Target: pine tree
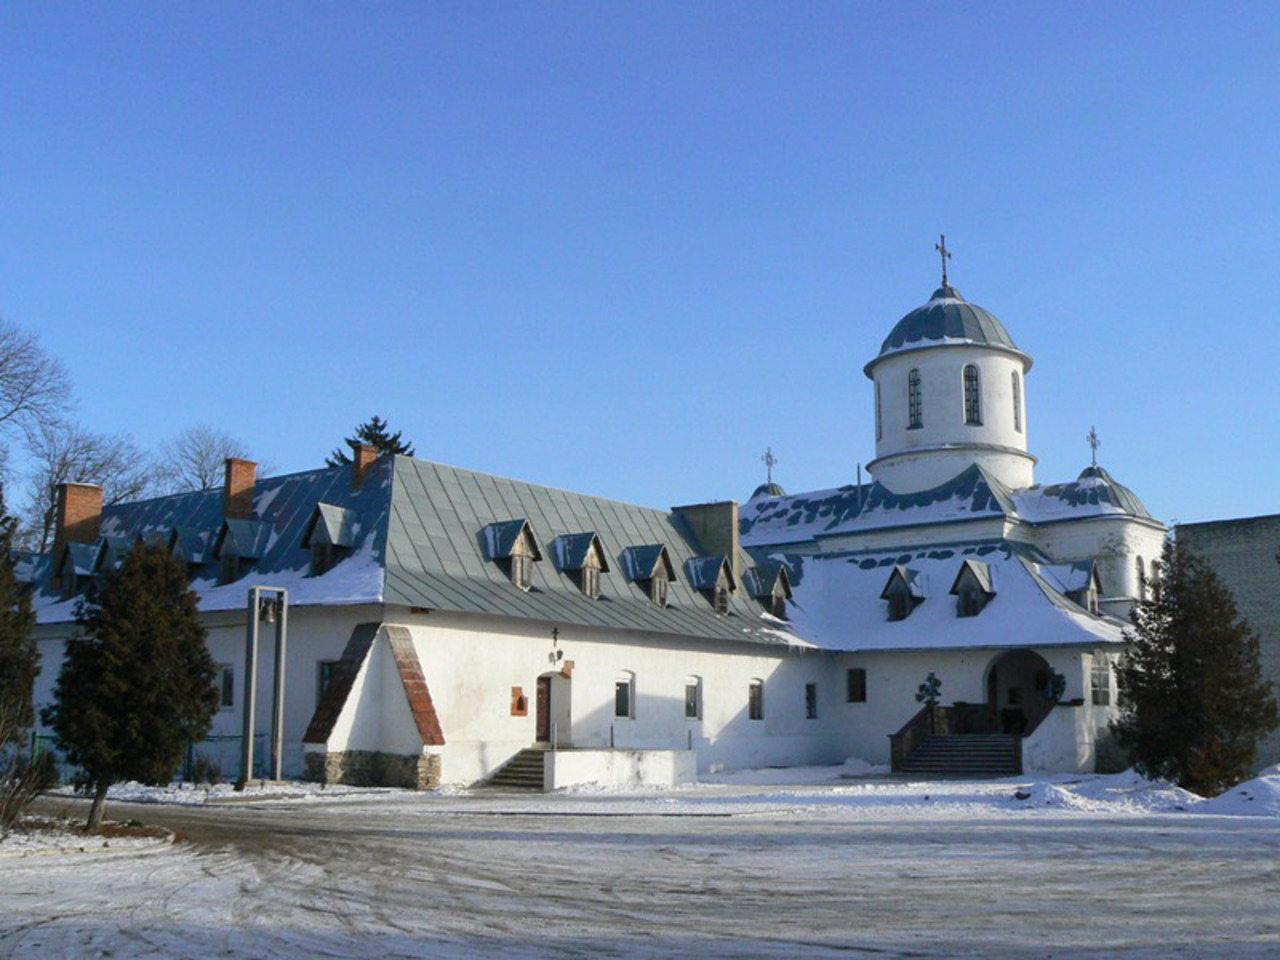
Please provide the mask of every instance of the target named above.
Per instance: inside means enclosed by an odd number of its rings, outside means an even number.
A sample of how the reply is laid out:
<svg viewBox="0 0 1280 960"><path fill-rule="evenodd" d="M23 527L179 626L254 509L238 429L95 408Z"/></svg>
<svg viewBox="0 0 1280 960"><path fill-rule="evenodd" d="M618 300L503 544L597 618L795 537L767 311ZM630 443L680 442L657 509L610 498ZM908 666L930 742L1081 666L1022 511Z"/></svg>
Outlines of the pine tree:
<svg viewBox="0 0 1280 960"><path fill-rule="evenodd" d="M198 617L196 595L189 589L185 567L161 546L140 544L131 549L118 569L104 574L96 603L81 602L77 610L78 633L67 642L64 661L55 689L56 703L41 714L71 763L78 767L76 786L94 795L86 829L96 830L101 821L107 789L114 781L135 780L151 784L168 783L179 765L185 744L205 737L219 702L215 686L216 666L205 645L205 631Z"/></svg>
<svg viewBox="0 0 1280 960"><path fill-rule="evenodd" d="M36 643L32 635L35 619L27 593L15 578L11 551L16 521L6 514L2 493L0 493L0 717L17 730L28 726L34 718L32 708L32 690L35 678L39 671L39 658Z"/></svg>
<svg viewBox="0 0 1280 960"><path fill-rule="evenodd" d="M379 455L391 454L414 455L413 443L402 440L402 431L397 431L393 434L389 433L387 423L376 415L356 428L355 436L346 438L346 445L350 447L360 443L369 444L376 448ZM351 455L341 447L336 449L325 461L329 467L351 464Z"/></svg>
<svg viewBox="0 0 1280 960"><path fill-rule="evenodd" d="M1201 558L1171 538L1166 541L1159 566L1149 585L1149 596L1136 604L1126 653L1122 656L1117 673L1121 713L1111 726L1119 745L1127 750L1138 771L1149 777L1168 779L1198 794L1213 795L1245 779L1256 754L1257 741L1280 723L1274 687L1260 676L1259 639L1239 617L1230 592Z"/></svg>

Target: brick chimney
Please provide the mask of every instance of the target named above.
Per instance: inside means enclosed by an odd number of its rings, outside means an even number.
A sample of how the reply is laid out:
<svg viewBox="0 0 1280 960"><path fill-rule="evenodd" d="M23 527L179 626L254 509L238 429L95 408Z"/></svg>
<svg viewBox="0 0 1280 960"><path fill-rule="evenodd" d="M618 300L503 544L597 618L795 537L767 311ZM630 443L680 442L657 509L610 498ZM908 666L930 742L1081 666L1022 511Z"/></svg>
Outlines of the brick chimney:
<svg viewBox="0 0 1280 960"><path fill-rule="evenodd" d="M361 443L353 443L352 466L352 489L359 489L369 470L378 457L377 448L372 445Z"/></svg>
<svg viewBox="0 0 1280 960"><path fill-rule="evenodd" d="M740 542L739 523L739 504L731 500L685 506L673 507L672 512L686 522L703 553L708 555L721 554L728 560L735 582L741 587L741 573L739 561Z"/></svg>
<svg viewBox="0 0 1280 960"><path fill-rule="evenodd" d="M55 524L53 554L55 569L61 558L67 543L93 543L99 535L103 504L103 491L101 486L77 483L61 483L56 488Z"/></svg>
<svg viewBox="0 0 1280 960"><path fill-rule="evenodd" d="M253 501L256 476L256 462L237 458L227 458L225 462L224 501L223 519L250 519L253 514Z"/></svg>

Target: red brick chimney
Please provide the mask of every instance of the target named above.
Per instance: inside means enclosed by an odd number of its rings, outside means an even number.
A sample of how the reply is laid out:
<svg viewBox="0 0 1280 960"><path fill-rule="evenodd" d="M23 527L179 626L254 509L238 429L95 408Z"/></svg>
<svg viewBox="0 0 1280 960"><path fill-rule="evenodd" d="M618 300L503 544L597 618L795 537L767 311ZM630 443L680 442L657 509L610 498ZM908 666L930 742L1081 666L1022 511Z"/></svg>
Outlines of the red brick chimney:
<svg viewBox="0 0 1280 960"><path fill-rule="evenodd" d="M361 443L357 443L353 445L352 468L352 487L357 490L362 484L369 469L377 459L378 455L377 448L372 445Z"/></svg>
<svg viewBox="0 0 1280 960"><path fill-rule="evenodd" d="M256 462L237 458L227 458L225 462L224 503L224 519L250 519L253 514L253 500L256 475Z"/></svg>
<svg viewBox="0 0 1280 960"><path fill-rule="evenodd" d="M56 571L67 543L93 543L98 537L103 509L103 491L101 486L77 483L61 483L56 488L55 527L54 535L53 556Z"/></svg>

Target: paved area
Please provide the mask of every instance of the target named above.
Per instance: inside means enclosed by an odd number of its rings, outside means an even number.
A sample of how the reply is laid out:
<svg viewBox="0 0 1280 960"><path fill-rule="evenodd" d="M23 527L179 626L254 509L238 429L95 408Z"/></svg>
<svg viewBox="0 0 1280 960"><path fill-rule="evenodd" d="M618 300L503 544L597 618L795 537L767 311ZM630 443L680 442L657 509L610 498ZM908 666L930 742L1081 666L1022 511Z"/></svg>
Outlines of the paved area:
<svg viewBox="0 0 1280 960"><path fill-rule="evenodd" d="M108 813L181 829L188 841L143 852L100 853L0 861L0 957L165 956L345 957L878 956L1280 956L1280 833L1273 819L1166 816L1107 818L1053 814L980 820L954 818L852 819L779 804L633 805L602 799L529 800L518 796L230 807L177 808L112 804Z"/></svg>

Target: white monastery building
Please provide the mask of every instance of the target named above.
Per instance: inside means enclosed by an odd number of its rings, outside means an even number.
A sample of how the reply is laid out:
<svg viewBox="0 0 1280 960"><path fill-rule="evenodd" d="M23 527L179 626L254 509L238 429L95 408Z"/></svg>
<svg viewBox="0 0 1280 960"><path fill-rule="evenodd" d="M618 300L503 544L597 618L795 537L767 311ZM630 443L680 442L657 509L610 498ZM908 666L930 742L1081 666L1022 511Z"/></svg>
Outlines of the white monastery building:
<svg viewBox="0 0 1280 960"><path fill-rule="evenodd" d="M221 677L222 706L209 739L194 748L231 777L238 775L246 706L247 593L254 585L285 589L288 608L260 611L287 619L281 763L286 777L416 786L487 781L552 788L575 783L675 783L712 769L838 763L851 755L908 772L1090 771L1114 704L1112 668L1129 612L1161 547L1166 528L1096 462L1069 483L1036 484L1029 445L1031 361L997 318L943 285L896 324L864 371L874 384L876 454L869 483L789 495L769 481L747 499L654 510L357 447L352 465L259 479L251 462L228 460L224 487L103 508L100 488L71 484L61 488L54 551L20 565L34 592L43 662L36 702L48 704L77 600L138 541L160 541L189 566ZM253 729L270 734L275 673L271 624L260 622ZM270 737L259 737L254 755L266 761ZM917 697L932 682L935 704Z"/></svg>

